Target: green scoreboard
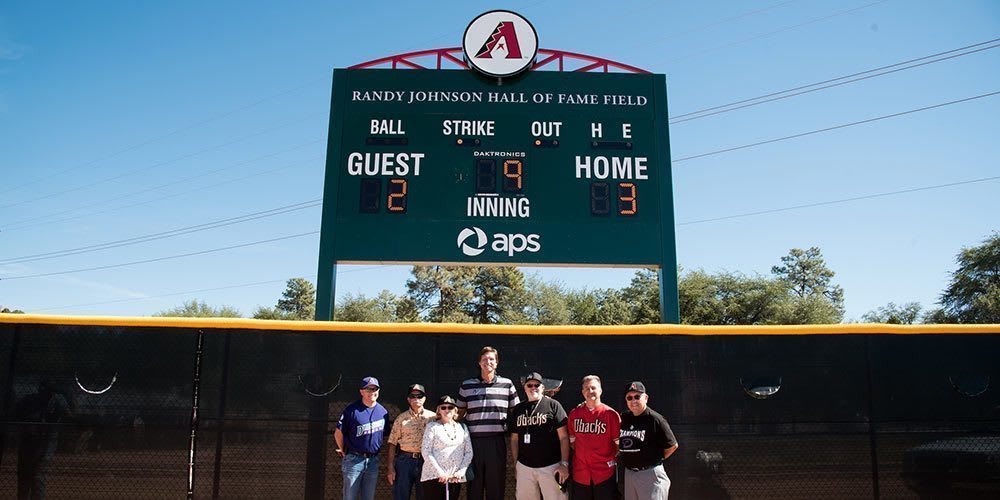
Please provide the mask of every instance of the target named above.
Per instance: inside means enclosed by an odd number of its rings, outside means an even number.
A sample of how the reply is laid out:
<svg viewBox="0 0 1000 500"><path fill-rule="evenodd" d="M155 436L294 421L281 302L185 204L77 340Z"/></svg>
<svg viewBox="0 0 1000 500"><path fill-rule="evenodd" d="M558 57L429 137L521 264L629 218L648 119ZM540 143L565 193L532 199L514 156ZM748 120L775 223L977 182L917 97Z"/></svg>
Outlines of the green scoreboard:
<svg viewBox="0 0 1000 500"><path fill-rule="evenodd" d="M453 70L334 70L320 252L318 319L330 319L336 263L404 263L470 265L534 265L660 267L661 293L665 322L676 322L676 263L665 79L663 75L606 73L531 72L499 82L471 71Z"/></svg>

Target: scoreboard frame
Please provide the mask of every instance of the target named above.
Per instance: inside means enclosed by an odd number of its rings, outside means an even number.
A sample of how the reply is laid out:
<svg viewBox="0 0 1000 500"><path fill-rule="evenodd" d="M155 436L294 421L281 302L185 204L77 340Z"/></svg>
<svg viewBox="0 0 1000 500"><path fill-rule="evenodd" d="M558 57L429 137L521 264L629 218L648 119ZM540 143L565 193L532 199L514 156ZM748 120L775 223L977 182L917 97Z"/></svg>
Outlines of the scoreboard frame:
<svg viewBox="0 0 1000 500"><path fill-rule="evenodd" d="M499 83L470 71L440 70L336 69L333 76L318 272L316 319L331 320L334 312L336 264L500 265L606 267L658 267L662 323L679 323L676 252L665 77L657 74L527 72ZM532 205L518 214L476 214L472 203L488 201L485 196L499 197L511 206ZM477 102L427 102L426 94L435 90L478 94ZM579 191L589 185L589 211L558 209L571 191L576 198L568 203L586 204ZM604 192L604 201L618 194L618 217L607 217L608 207L595 202ZM617 179L607 173L613 160L618 172L628 172L631 178ZM490 243L490 234L521 239ZM595 167L603 160L606 164L603 179ZM553 180L557 170L569 180L565 183ZM547 135L535 123L549 123ZM458 207L458 196L469 200ZM391 235L404 241L391 243Z"/></svg>

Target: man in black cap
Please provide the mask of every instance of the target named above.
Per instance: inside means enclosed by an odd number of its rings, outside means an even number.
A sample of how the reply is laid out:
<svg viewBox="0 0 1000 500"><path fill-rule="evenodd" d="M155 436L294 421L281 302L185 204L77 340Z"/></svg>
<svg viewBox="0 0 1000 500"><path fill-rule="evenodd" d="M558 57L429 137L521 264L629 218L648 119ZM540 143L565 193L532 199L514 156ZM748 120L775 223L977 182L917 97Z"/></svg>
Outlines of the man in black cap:
<svg viewBox="0 0 1000 500"><path fill-rule="evenodd" d="M408 387L407 400L410 410L399 415L394 422L388 440L389 445L388 458L389 463L387 477L392 489L393 500L410 500L411 490L415 490L416 500L423 500L423 489L419 484L424 461L421 452L423 435L427 423L435 418L435 413L424 408L426 393L424 386L420 384L413 384Z"/></svg>
<svg viewBox="0 0 1000 500"><path fill-rule="evenodd" d="M624 500L667 500L670 484L670 480L661 464L679 448L676 439L664 417L648 407L648 395L642 381L634 381L627 386L625 398L629 411L622 414L619 442L620 455L619 461L624 467Z"/></svg>
<svg viewBox="0 0 1000 500"><path fill-rule="evenodd" d="M507 428L510 432L511 451L516 473L516 499L521 500L563 500L568 497L561 486L567 482L570 450L566 411L559 402L543 394L544 388L542 376L535 371L522 378L526 401L519 403L508 413Z"/></svg>

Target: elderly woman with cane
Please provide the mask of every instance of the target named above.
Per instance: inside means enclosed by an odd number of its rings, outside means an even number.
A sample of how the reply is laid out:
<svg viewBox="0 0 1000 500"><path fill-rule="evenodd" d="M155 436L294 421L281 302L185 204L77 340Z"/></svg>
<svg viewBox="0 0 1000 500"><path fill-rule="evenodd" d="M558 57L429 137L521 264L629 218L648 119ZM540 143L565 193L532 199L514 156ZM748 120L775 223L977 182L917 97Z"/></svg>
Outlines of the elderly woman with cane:
<svg viewBox="0 0 1000 500"><path fill-rule="evenodd" d="M422 454L424 461L421 478L424 495L424 500L449 500L453 498L457 500L462 483L467 481L466 472L472 460L472 447L469 433L464 425L456 421L457 413L455 401L451 396L442 396L438 402L436 408L437 420L427 424L422 441Z"/></svg>

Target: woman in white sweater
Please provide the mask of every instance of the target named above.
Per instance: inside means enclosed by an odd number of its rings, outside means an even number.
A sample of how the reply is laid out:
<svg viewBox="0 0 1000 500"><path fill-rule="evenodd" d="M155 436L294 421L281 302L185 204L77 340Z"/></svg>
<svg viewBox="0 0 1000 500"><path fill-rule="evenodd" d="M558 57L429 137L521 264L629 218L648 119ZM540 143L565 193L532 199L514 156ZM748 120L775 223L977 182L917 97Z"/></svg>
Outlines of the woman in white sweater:
<svg viewBox="0 0 1000 500"><path fill-rule="evenodd" d="M466 471L472 460L472 450L471 441L468 431L464 425L456 421L457 411L454 399L449 396L442 396L436 406L437 420L427 424L422 440L422 454L424 461L421 477L424 500L435 500L442 499L458 500L462 482L466 482Z"/></svg>

